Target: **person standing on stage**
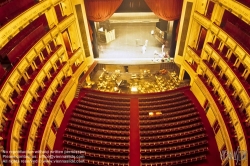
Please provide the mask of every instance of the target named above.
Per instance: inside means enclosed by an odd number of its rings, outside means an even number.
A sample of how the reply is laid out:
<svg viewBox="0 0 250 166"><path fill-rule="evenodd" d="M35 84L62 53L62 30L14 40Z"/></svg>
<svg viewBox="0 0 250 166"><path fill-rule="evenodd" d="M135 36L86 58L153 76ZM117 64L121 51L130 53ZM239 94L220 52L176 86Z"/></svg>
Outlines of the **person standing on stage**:
<svg viewBox="0 0 250 166"><path fill-rule="evenodd" d="M146 50L146 46L144 44L142 47L142 53L145 54Z"/></svg>

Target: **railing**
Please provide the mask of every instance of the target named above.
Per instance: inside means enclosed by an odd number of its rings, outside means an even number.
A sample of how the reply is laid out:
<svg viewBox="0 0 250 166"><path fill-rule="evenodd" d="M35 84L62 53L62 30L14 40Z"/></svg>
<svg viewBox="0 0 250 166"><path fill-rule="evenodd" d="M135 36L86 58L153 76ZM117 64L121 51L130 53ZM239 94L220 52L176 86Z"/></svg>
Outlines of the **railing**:
<svg viewBox="0 0 250 166"><path fill-rule="evenodd" d="M49 142L49 135L52 123L54 122L55 115L57 115L57 113L63 100L65 96L71 88L75 81L74 78L78 78L83 70L86 66L85 65L87 64L82 63L77 70L72 76L68 83L66 84L64 88L61 92L54 104L52 110L53 110L50 117L49 118L42 136L41 142L39 150L43 151L44 150L45 150L47 142ZM38 163L36 163L40 166L44 165L42 163L42 162ZM38 156L41 158L39 159L43 159L42 156ZM66 66L65 70L67 71L68 69Z"/></svg>
<svg viewBox="0 0 250 166"><path fill-rule="evenodd" d="M43 38L39 40L21 60L7 73L6 74L5 78L2 81L0 93L1 98L0 99L0 104L2 100L4 104L2 105L0 105L4 108L9 99L10 94L11 94L14 89L12 88L16 85L15 83L21 76L25 71L28 65L29 66L33 60L37 55L37 52L40 52L41 48L43 48L45 43L43 39ZM45 36L49 35L50 37L51 40L52 38L52 34L49 33L54 32L56 28L54 28L45 35ZM0 109L0 112L4 111L2 110L4 109ZM55 31L57 32L59 32L59 31ZM59 52L61 50L60 48Z"/></svg>
<svg viewBox="0 0 250 166"><path fill-rule="evenodd" d="M239 2L232 0L218 0L219 4L223 5L226 8L232 10L231 12L233 13L237 13L235 14L242 17L242 21L243 20L248 23L250 20L249 21L250 16L250 12L249 7L246 6Z"/></svg>
<svg viewBox="0 0 250 166"><path fill-rule="evenodd" d="M32 19L36 18L40 14L46 11L46 9L50 7L51 5L51 4L49 0L44 0L37 4L25 11L17 17L12 20L3 26L0 30L0 37L1 35L0 42L0 46L3 47L8 41L8 37L11 36L15 36L19 31L19 30L21 27L25 27L30 19Z"/></svg>
<svg viewBox="0 0 250 166"><path fill-rule="evenodd" d="M248 146L249 142L248 137L248 135L244 127L244 123L243 125L242 122L239 118L240 118L238 113L237 110L236 105L235 107L234 103L230 97L231 96L228 92L228 91L224 89L223 84L215 73L214 69L209 65L206 63L208 67L208 68L213 74L213 78L212 80L216 79L216 81L220 84L219 87L222 87L223 93L227 95L226 96L223 100L225 104L225 105L229 111L229 113L231 117L232 118L236 133L237 133L238 141L241 140L239 144L241 150L246 150ZM233 149L236 150L238 149ZM230 131L229 129L228 131Z"/></svg>
<svg viewBox="0 0 250 166"><path fill-rule="evenodd" d="M221 108L220 104L218 104L217 100L214 100L214 97L212 95L211 88L208 88L206 84L205 82L204 84L204 79L200 76L198 77L197 77L195 81L199 87L203 92L205 95L207 99L210 104L210 106L218 121L222 132L222 134L224 137L225 138L224 141L228 151L233 151L233 149L235 149L232 138L230 136L228 132L229 131L230 131L229 127L223 117L220 110ZM230 161L233 166L235 164L231 161Z"/></svg>

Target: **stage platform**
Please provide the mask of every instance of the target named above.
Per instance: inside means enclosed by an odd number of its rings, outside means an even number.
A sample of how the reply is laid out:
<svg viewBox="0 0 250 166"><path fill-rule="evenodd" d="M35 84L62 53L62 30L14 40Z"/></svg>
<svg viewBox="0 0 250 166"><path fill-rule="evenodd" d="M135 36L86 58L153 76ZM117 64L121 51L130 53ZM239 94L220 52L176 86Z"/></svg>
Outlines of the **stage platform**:
<svg viewBox="0 0 250 166"><path fill-rule="evenodd" d="M150 58L96 58L95 60L100 64L112 64L129 65L138 65L138 64L142 65L153 64L157 64L173 62L173 58L157 58L159 57L155 58L154 57Z"/></svg>

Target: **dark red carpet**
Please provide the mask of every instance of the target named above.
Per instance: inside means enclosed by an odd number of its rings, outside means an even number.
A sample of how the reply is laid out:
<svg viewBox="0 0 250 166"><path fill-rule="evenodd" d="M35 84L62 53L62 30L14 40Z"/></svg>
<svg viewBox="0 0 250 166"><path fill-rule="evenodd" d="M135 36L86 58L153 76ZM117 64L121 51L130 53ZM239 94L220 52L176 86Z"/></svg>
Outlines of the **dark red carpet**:
<svg viewBox="0 0 250 166"><path fill-rule="evenodd" d="M130 103L130 159L129 164L132 166L140 166L140 142L139 125L139 111L138 102L138 98L131 98Z"/></svg>
<svg viewBox="0 0 250 166"><path fill-rule="evenodd" d="M205 111L204 110L201 106L198 101L190 90L185 91L185 93L195 105L197 109L198 110L203 123L206 130L207 136L208 134L208 138L209 146L208 144L209 152L207 156L207 161L199 164L196 166L221 166L221 162L220 155L215 138L215 136L212 127L211 127L206 115Z"/></svg>

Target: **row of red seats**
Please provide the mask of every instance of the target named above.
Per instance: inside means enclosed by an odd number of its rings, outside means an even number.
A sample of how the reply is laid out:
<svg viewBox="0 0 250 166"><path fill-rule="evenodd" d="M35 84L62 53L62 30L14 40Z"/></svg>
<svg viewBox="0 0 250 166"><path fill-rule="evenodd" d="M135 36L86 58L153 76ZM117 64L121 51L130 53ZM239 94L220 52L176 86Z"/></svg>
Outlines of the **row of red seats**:
<svg viewBox="0 0 250 166"><path fill-rule="evenodd" d="M158 109L152 108L152 110L144 110L139 107L140 111L139 114L141 115L139 116L144 115L148 115L148 112L151 111L155 112L158 111L163 112L161 113L174 112L180 110L181 110L189 108L193 108L194 106L194 104L192 103L188 103L186 104L181 104L170 107L162 108Z"/></svg>
<svg viewBox="0 0 250 166"><path fill-rule="evenodd" d="M81 100L77 103L81 104L94 107L107 109L121 111L128 111L130 110L130 106L120 106L115 104L115 103L112 105L108 104L110 105L106 104L99 104L94 102Z"/></svg>
<svg viewBox="0 0 250 166"><path fill-rule="evenodd" d="M114 119L100 118L96 117L98 118L91 116L87 116L84 114L74 113L73 112L72 117L77 118L83 120L94 122L99 123L106 124L121 125L126 126L127 124L127 127L130 123L130 121L128 120L120 120Z"/></svg>
<svg viewBox="0 0 250 166"><path fill-rule="evenodd" d="M162 100L170 99L174 97L179 97L184 95L184 93L182 92L173 92L175 93L165 94L162 96L159 95L150 97L141 97L139 98L139 102L148 102Z"/></svg>
<svg viewBox="0 0 250 166"><path fill-rule="evenodd" d="M203 134L198 134L194 136L185 137L171 140L164 141L152 142L142 142L141 144L141 148L154 147L167 145L180 144L182 143L194 141L200 140L204 139L203 140L207 139L207 134L201 133Z"/></svg>
<svg viewBox="0 0 250 166"><path fill-rule="evenodd" d="M112 110L108 108L100 108L93 106L94 105L89 106L82 104L79 103L75 106L78 108L86 110L95 112L100 113L115 115L122 115L120 116L128 115L130 114L129 110L123 110L119 109L115 110Z"/></svg>
<svg viewBox="0 0 250 166"><path fill-rule="evenodd" d="M191 108L184 109L173 111L175 112L165 112L161 111L162 114L159 116L152 116L144 115L140 115L140 120L158 120L169 117L172 117L185 114L190 113L197 112L195 108L193 107Z"/></svg>
<svg viewBox="0 0 250 166"><path fill-rule="evenodd" d="M84 101L88 101L102 104L109 104L113 105L113 104L121 106L130 106L130 102L129 101L127 102L120 102L118 99L117 101L109 100L105 99L107 100L102 99L98 99L88 96L83 96L85 97L80 100Z"/></svg>
<svg viewBox="0 0 250 166"><path fill-rule="evenodd" d="M48 32L47 26L46 28L44 25L41 25L38 27L21 41L20 42L18 45L14 46L11 50L7 55L7 56L9 60L12 64L17 64L24 56L33 46L36 43Z"/></svg>
<svg viewBox="0 0 250 166"><path fill-rule="evenodd" d="M140 130L140 135L142 136L157 135L171 133L175 133L183 131L192 130L190 129L196 128L204 125L200 122L197 122L189 125L177 127L160 129L154 128L152 126L151 130L143 129L140 128L141 132Z"/></svg>
<svg viewBox="0 0 250 166"><path fill-rule="evenodd" d="M19 15L27 10L36 4L38 2L31 0L27 0L20 2L22 1L14 0L9 0L9 3L5 3L2 7L1 5L0 16L0 21L3 26L9 22L13 19L19 16Z"/></svg>
<svg viewBox="0 0 250 166"><path fill-rule="evenodd" d="M148 110L163 109L169 107L173 107L178 106L184 104L189 104L191 101L188 99L186 99L182 101L173 102L165 104L153 105L153 104L149 106L140 106L140 110L146 110L144 111Z"/></svg>
<svg viewBox="0 0 250 166"><path fill-rule="evenodd" d="M122 96L116 97L118 96L112 96L106 95L104 96L103 94L93 93L86 93L85 96L90 97L97 99L116 102L116 101L121 102L130 103L130 98L120 97Z"/></svg>
<svg viewBox="0 0 250 166"><path fill-rule="evenodd" d="M21 30L20 28L20 32L15 35L15 36L10 39L8 43L1 48L0 53L2 55L6 55L17 45L26 37L30 34L37 28L41 25L47 26L48 25L47 22L45 15L42 15L30 23L25 27Z"/></svg>
<svg viewBox="0 0 250 166"><path fill-rule="evenodd" d="M122 154L127 154L129 153L129 149L127 148L116 148L104 147L92 145L81 143L77 143L73 141L63 140L63 144L67 147L75 148L79 150L90 151L100 151L109 153Z"/></svg>
<svg viewBox="0 0 250 166"><path fill-rule="evenodd" d="M4 58L4 56L8 55L8 54L13 48L14 47L28 35L37 28L35 24L34 26L32 23L29 25L21 31L14 37L3 47L1 48L0 52L1 58Z"/></svg>
<svg viewBox="0 0 250 166"><path fill-rule="evenodd" d="M124 163L122 164L128 163L129 158L128 151L127 151L124 149L113 149L98 147L87 145L80 144L68 141L64 141L64 145L68 146L67 147L63 149L65 150L75 151L74 150L80 151L78 150L85 152L82 154L84 154L83 162L79 162L79 164L88 165L89 161L95 161L91 164L96 164L100 162L107 163ZM79 154L75 154L76 157L77 155L76 161L78 158ZM70 148L68 147L69 145L70 147Z"/></svg>
<svg viewBox="0 0 250 166"><path fill-rule="evenodd" d="M250 6L250 0L236 0L239 2L243 4L249 8Z"/></svg>
<svg viewBox="0 0 250 166"><path fill-rule="evenodd" d="M196 156L182 159L170 161L154 162L142 163L142 165L140 166L167 166L182 165L186 165L196 162L206 160L207 156L206 158L206 155L199 155L201 156Z"/></svg>
<svg viewBox="0 0 250 166"><path fill-rule="evenodd" d="M201 133L204 133L205 131L206 130L202 127L198 127L200 128L196 128L191 130L175 133L169 134L160 135L152 136L146 136L140 137L141 142L147 141L145 142L152 141L161 141L161 140L165 141L169 139L178 138L186 136L193 135Z"/></svg>
<svg viewBox="0 0 250 166"><path fill-rule="evenodd" d="M3 0L0 2L0 6L2 6L10 2L11 1L13 0Z"/></svg>
<svg viewBox="0 0 250 166"><path fill-rule="evenodd" d="M76 123L74 124L84 125L88 126L93 127L104 129L113 130L118 130L125 131L129 130L129 126L125 125L127 126L121 125L115 125L101 124L93 122L91 122L87 121L74 118L71 118L70 121L70 123Z"/></svg>
<svg viewBox="0 0 250 166"><path fill-rule="evenodd" d="M86 138L88 137L83 138L79 136L75 136L67 134L64 134L63 136L64 140L71 140L71 141L83 143L90 144L97 146L105 146L112 147L127 148L129 147L129 143L127 142L122 142L108 141L98 140L91 138Z"/></svg>
<svg viewBox="0 0 250 166"><path fill-rule="evenodd" d="M189 113L182 115L181 115L170 117L166 118L168 117L163 117L163 119L154 119L146 120L142 121L144 122L144 124L148 122L153 123L150 121L158 121L165 122L165 123L161 125L163 125L167 123L171 122L175 121L174 122L187 119L194 117L196 117L200 114L197 112L191 112L193 113Z"/></svg>
<svg viewBox="0 0 250 166"><path fill-rule="evenodd" d="M94 127L90 127L77 124L69 123L67 127L68 128L81 130L86 131L91 131L93 133L101 134L105 134L115 136L129 136L129 131L118 131L114 130L102 129Z"/></svg>
<svg viewBox="0 0 250 166"><path fill-rule="evenodd" d="M208 152L208 147L198 147L200 148L196 148L189 150L178 152L171 153L159 154L149 155L145 155L141 156L141 158L142 162L146 160L154 161L157 160L163 160L177 158L182 158L187 156L196 155L203 153Z"/></svg>
<svg viewBox="0 0 250 166"><path fill-rule="evenodd" d="M159 104L169 103L175 101L181 101L187 99L187 96L183 95L181 96L173 97L165 99L161 99L154 101L139 101L139 106L146 106L154 104L160 105Z"/></svg>
<svg viewBox="0 0 250 166"><path fill-rule="evenodd" d="M128 161L129 160L129 156L127 155L111 155L100 153L87 152L85 156L86 158L90 157L88 158L101 158L105 160L106 159L110 159L115 160L113 159L118 160L124 160Z"/></svg>
<svg viewBox="0 0 250 166"><path fill-rule="evenodd" d="M119 142L120 141L129 142L129 137L127 136L112 136L104 134L100 134L92 133L92 131L82 131L81 129L81 131L69 128L66 128L65 130L65 134L78 135L83 137L87 137L92 138L103 140L115 141Z"/></svg>
<svg viewBox="0 0 250 166"><path fill-rule="evenodd" d="M91 111L93 110L88 110L84 108L80 109L79 108L75 108L74 112L81 114L83 114L90 117L90 116L92 117L96 117L108 120L113 120L115 119L122 120L126 121L125 120L129 121L130 119L130 118L129 114L125 115L121 114L116 115L112 114L108 114L105 112L100 112L102 111L97 112ZM93 107L92 109L94 109Z"/></svg>
<svg viewBox="0 0 250 166"><path fill-rule="evenodd" d="M177 164L182 162L181 158L191 156L196 159L198 155L204 154L208 151L207 140L207 134L205 134L205 130L202 123L198 112L195 106L189 98L183 93L179 96L166 99L152 101L149 97L148 106L143 105L141 101L139 103L140 115L139 113L140 123L140 129L141 151L141 158L142 164L155 164L157 165L166 164L166 160L170 162L167 163L171 165ZM148 114L150 111L155 112L160 111L162 114L154 116L149 116Z"/></svg>
<svg viewBox="0 0 250 166"><path fill-rule="evenodd" d="M247 33L243 31L233 23L231 23L231 22L227 20L225 26L223 27L223 31L224 30L238 42L243 48L249 52L250 52L249 48L250 44L250 37Z"/></svg>
<svg viewBox="0 0 250 166"><path fill-rule="evenodd" d="M90 159L85 159L84 166L86 166L90 165L91 166L91 165L100 166L98 165L103 166L129 166L129 163L122 163L118 161L119 162L112 162L102 161Z"/></svg>
<svg viewBox="0 0 250 166"><path fill-rule="evenodd" d="M174 122L176 121L172 122L169 122L166 120L165 119L156 121L151 121L153 120L149 121L150 120L146 121L140 121L140 129L143 130L149 130L150 128L159 129L166 128L170 128L175 127L182 126L197 122L200 122L200 117L192 117L194 118L185 119L180 121ZM154 122L159 122L157 123Z"/></svg>
<svg viewBox="0 0 250 166"><path fill-rule="evenodd" d="M91 165L95 165L110 166L108 165L117 166L129 166L128 162L129 156L125 154L124 155L120 154L122 155L113 154L115 155L108 155L105 151L105 154L102 153L104 152L98 153L94 153L90 152L86 153L86 151L81 151L84 156L83 162L81 162L84 166ZM68 148L69 147L64 147L63 150L68 152L72 152L69 154L73 154L75 156L79 156L79 153L75 153L73 152L77 150L76 149ZM104 161L100 161L100 157L102 159L106 158L106 160ZM107 159L111 159L116 161L107 161Z"/></svg>
<svg viewBox="0 0 250 166"><path fill-rule="evenodd" d="M141 148L140 153L141 151L141 155L156 153L167 153L175 151L181 151L187 149L191 149L203 146L207 146L208 145L208 141L206 140L198 140L200 141L191 142L187 142L183 144L168 146L157 147L153 147Z"/></svg>

